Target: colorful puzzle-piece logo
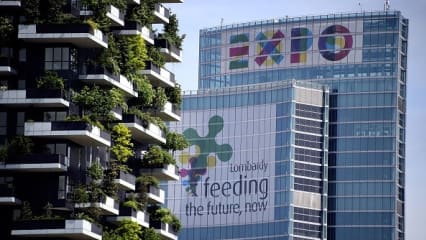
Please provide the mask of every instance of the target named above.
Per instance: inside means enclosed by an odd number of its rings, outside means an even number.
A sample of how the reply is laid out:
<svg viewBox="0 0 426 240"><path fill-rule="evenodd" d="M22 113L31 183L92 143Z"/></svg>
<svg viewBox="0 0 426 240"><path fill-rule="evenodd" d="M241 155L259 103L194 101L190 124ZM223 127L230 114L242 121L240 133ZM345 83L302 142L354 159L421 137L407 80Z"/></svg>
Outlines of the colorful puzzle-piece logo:
<svg viewBox="0 0 426 240"><path fill-rule="evenodd" d="M269 31L261 32L257 34L256 39L258 41L256 45L256 50L257 56L254 61L260 66L264 65L269 66L276 64L280 64L284 60L284 56L282 53L282 39L284 38L284 34L279 30L277 31Z"/></svg>
<svg viewBox="0 0 426 240"><path fill-rule="evenodd" d="M188 177L187 179L183 179L182 183L186 188L187 193L192 196L197 196L196 189L198 183L201 179L201 177L207 173L207 168L211 168L216 166L217 162L216 156L221 161L226 162L231 159L233 152L232 147L228 144L217 144L215 138L223 128L224 124L223 118L219 116L213 116L209 121L208 125L209 133L204 137L200 137L195 129L191 128L185 130L183 134L188 140L191 147L194 147L195 153L191 155L189 152L183 152L179 159L182 164L189 164L190 169L182 168L180 174L182 178Z"/></svg>
<svg viewBox="0 0 426 240"><path fill-rule="evenodd" d="M229 57L233 59L229 62L229 69L235 69L246 68L248 67L249 45L248 46L249 38L249 34L247 33L243 33L241 34L231 35L229 40L230 44L236 45L229 48Z"/></svg>

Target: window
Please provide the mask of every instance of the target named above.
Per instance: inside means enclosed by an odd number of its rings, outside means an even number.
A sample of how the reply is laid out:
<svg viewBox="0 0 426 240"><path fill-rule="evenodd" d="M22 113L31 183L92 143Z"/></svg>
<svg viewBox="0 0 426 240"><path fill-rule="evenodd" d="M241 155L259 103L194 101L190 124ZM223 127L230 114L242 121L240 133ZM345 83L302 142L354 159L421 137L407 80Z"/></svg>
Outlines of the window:
<svg viewBox="0 0 426 240"><path fill-rule="evenodd" d="M45 51L45 70L73 70L74 66L75 58L75 52L71 49L66 47L64 48L46 48Z"/></svg>
<svg viewBox="0 0 426 240"><path fill-rule="evenodd" d="M18 112L17 115L16 132L17 135L23 135L24 133L25 116L25 112Z"/></svg>

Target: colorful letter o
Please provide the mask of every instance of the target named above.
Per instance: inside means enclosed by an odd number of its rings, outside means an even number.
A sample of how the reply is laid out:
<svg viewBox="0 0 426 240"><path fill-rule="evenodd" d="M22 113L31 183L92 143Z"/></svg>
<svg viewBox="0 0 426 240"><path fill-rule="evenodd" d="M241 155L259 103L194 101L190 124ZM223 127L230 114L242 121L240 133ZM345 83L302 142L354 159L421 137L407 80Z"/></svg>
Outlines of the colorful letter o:
<svg viewBox="0 0 426 240"><path fill-rule="evenodd" d="M318 47L321 55L326 59L330 61L337 61L342 59L348 55L353 44L353 40L352 36L347 28L343 26L339 25L333 25L328 27L322 32L318 42ZM333 36L323 36L326 35L330 35L333 34Z"/></svg>

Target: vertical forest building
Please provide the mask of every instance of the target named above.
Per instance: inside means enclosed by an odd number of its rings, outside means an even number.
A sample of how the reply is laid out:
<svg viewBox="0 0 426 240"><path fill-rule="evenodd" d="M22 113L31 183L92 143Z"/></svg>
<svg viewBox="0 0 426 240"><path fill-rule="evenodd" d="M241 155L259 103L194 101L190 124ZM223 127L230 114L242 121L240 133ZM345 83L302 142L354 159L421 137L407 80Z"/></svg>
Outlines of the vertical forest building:
<svg viewBox="0 0 426 240"><path fill-rule="evenodd" d="M181 50L182 38L178 32L178 20L168 7L173 3L182 3L182 0L105 0L101 1L83 0L23 0L19 1L0 1L0 226L0 239L50 238L55 239L116 239L118 235L127 239L134 237L145 239L177 239L180 222L170 210L163 207L166 195L158 183L179 180L175 161L170 154L176 147L176 143L169 136L177 136L167 130L165 122L180 120L181 92L173 73L166 69L167 64L181 62Z"/></svg>

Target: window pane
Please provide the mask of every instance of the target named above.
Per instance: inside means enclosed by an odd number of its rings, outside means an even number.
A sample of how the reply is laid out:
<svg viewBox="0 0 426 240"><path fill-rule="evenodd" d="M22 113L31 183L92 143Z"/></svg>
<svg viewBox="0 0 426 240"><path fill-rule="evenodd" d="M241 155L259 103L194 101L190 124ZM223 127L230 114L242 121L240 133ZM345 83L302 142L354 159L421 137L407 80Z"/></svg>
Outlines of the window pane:
<svg viewBox="0 0 426 240"><path fill-rule="evenodd" d="M45 51L45 61L52 61L53 59L53 51L52 53L53 49L51 48L46 48Z"/></svg>
<svg viewBox="0 0 426 240"><path fill-rule="evenodd" d="M69 61L69 48L62 48L62 61Z"/></svg>
<svg viewBox="0 0 426 240"><path fill-rule="evenodd" d="M56 61L61 61L62 57L61 59L61 48L54 48L54 56L53 60Z"/></svg>

